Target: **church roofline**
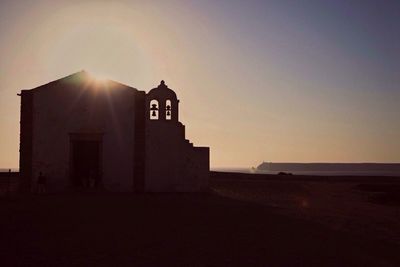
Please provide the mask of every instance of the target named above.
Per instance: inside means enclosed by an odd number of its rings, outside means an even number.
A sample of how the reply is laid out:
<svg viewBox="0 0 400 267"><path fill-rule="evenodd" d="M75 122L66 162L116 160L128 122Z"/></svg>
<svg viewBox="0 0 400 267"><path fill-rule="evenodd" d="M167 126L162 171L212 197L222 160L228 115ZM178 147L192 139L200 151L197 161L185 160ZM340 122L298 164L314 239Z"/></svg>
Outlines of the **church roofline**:
<svg viewBox="0 0 400 267"><path fill-rule="evenodd" d="M93 76L92 78L90 74L90 73L85 70L82 70L52 81L30 89L23 89L23 91L30 90L34 90L43 89L51 86L61 82L72 82L76 79L79 83L79 79L81 79L87 81L94 80ZM138 91L143 91L138 89L127 85L110 79L106 79L104 82L109 84L116 88L121 88L119 87L128 88Z"/></svg>

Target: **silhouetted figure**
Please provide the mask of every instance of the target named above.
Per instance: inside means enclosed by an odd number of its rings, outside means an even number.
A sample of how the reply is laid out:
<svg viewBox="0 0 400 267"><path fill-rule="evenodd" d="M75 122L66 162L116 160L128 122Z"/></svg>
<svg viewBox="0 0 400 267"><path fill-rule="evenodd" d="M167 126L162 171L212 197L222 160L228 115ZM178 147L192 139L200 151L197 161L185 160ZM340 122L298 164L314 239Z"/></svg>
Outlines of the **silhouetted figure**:
<svg viewBox="0 0 400 267"><path fill-rule="evenodd" d="M95 171L91 170L89 174L89 187L91 188L95 188L96 176Z"/></svg>
<svg viewBox="0 0 400 267"><path fill-rule="evenodd" d="M89 188L89 175L91 174L87 175L89 174L84 174L83 179L83 186L85 189Z"/></svg>
<svg viewBox="0 0 400 267"><path fill-rule="evenodd" d="M40 172L38 178L37 182L38 188L38 194L44 194L46 191L46 177L41 173L43 172Z"/></svg>

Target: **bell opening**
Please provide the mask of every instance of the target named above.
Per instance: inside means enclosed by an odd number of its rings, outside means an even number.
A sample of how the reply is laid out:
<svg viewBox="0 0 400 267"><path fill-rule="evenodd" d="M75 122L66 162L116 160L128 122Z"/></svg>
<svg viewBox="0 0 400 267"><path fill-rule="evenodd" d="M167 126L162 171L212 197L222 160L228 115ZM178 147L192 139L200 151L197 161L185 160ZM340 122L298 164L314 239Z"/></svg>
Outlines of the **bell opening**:
<svg viewBox="0 0 400 267"><path fill-rule="evenodd" d="M172 119L171 106L171 102L170 100L166 100L166 120L170 120Z"/></svg>

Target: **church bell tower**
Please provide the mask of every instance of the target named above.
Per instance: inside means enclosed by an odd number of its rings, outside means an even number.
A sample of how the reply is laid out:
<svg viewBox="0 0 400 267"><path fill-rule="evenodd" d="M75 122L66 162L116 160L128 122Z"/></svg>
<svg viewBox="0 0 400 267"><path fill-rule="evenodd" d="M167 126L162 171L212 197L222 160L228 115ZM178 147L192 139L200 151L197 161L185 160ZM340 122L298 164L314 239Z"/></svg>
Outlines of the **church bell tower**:
<svg viewBox="0 0 400 267"><path fill-rule="evenodd" d="M179 101L175 92L169 88L163 80L157 87L149 91L146 97L145 103L146 107L145 111L146 121L145 125L146 155L146 174L145 191L154 192L179 192L202 191L207 186L209 167L209 148L201 147L195 147L185 137L185 126L179 120Z"/></svg>
<svg viewBox="0 0 400 267"><path fill-rule="evenodd" d="M162 121L179 122L179 106L178 108L179 101L177 98L176 94L173 90L169 89L163 80L162 80L160 84L155 88L151 90L147 95L146 100L146 105L147 109L146 116L148 120L155 121Z"/></svg>

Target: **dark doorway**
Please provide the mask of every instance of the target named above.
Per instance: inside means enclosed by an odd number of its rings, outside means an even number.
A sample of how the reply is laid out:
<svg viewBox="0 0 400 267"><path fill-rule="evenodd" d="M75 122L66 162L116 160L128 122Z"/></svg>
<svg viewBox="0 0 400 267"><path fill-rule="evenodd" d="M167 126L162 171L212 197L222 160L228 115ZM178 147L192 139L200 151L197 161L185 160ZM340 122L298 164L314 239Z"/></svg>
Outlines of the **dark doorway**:
<svg viewBox="0 0 400 267"><path fill-rule="evenodd" d="M99 186L100 180L100 142L95 140L75 140L71 142L72 146L72 176L71 174L72 182L73 187L90 188L95 188Z"/></svg>

